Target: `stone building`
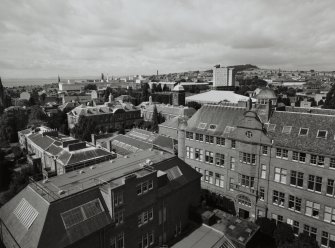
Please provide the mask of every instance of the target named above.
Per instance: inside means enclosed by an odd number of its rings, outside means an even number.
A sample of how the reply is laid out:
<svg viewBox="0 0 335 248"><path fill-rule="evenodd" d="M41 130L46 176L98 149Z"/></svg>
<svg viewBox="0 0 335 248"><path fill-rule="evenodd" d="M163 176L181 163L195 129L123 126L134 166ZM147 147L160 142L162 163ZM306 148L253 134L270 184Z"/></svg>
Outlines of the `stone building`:
<svg viewBox="0 0 335 248"><path fill-rule="evenodd" d="M200 175L184 162L175 156L157 151L144 151L128 157L105 162L82 170L51 178L47 181L37 181L31 180L30 184L0 209L0 239L6 247L16 247L57 248L70 247L93 248L156 247L170 244L179 239L189 223L189 210L191 206L198 206L200 199Z"/></svg>
<svg viewBox="0 0 335 248"><path fill-rule="evenodd" d="M184 160L203 175L201 184L208 197L212 199L224 209L233 213L237 213L240 217L254 220L259 217L267 217L273 219L277 222L286 222L292 226L294 233L306 232L325 247L334 247L335 233L335 139L335 115L321 109L316 112L297 110L291 107L284 111L276 110L276 95L269 89L264 89L255 96L257 103L246 102L245 107L218 105L205 105L186 122L180 123L178 131L178 147L179 157Z"/></svg>

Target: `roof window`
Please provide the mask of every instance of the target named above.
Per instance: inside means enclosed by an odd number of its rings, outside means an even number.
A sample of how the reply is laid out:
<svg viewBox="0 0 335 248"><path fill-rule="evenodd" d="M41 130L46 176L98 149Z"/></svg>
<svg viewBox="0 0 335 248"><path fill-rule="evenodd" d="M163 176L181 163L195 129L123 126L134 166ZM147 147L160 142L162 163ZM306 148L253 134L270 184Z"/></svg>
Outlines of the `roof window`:
<svg viewBox="0 0 335 248"><path fill-rule="evenodd" d="M292 127L293 126L284 126L282 132L282 133L289 134L291 133Z"/></svg>
<svg viewBox="0 0 335 248"><path fill-rule="evenodd" d="M307 136L309 129L307 128L300 128L299 135L300 136Z"/></svg>
<svg viewBox="0 0 335 248"><path fill-rule="evenodd" d="M201 129L205 129L207 124L208 123L199 123L198 128Z"/></svg>
<svg viewBox="0 0 335 248"><path fill-rule="evenodd" d="M224 132L225 133L229 133L235 129L235 128L230 126L226 126Z"/></svg>
<svg viewBox="0 0 335 248"><path fill-rule="evenodd" d="M322 138L326 139L327 137L327 133L329 133L325 130L318 130L317 137L318 138Z"/></svg>
<svg viewBox="0 0 335 248"><path fill-rule="evenodd" d="M276 125L277 124L269 124L268 127L268 131L275 131Z"/></svg>
<svg viewBox="0 0 335 248"><path fill-rule="evenodd" d="M210 124L209 126L209 130L215 130L217 127L217 125L215 124Z"/></svg>

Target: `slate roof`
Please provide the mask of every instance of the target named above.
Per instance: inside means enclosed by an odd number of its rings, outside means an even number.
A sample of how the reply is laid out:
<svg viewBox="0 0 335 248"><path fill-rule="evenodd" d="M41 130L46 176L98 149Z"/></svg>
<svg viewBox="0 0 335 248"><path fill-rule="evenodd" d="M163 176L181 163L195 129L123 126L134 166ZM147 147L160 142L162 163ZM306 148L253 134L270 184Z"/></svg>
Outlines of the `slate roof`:
<svg viewBox="0 0 335 248"><path fill-rule="evenodd" d="M274 146L285 147L295 150L334 156L335 152L335 142L334 138L335 132L335 115L325 115L304 113L292 112L283 112L275 111L270 120L270 124L275 124L276 126L274 132L269 131L268 134L270 138L274 140ZM317 136L318 130L328 130L327 139L320 138L316 138ZM299 136L299 132L300 128L309 128L308 134L305 136ZM282 131L284 126L292 126L291 134L284 134Z"/></svg>
<svg viewBox="0 0 335 248"><path fill-rule="evenodd" d="M180 117L178 116L175 117L170 119L158 125L161 126L166 127L174 129L177 129L179 125L180 119Z"/></svg>
<svg viewBox="0 0 335 248"><path fill-rule="evenodd" d="M29 134L28 139L29 139L42 149L44 150L48 148L52 143L56 140L47 135L43 136L43 134L39 133L34 133L30 135Z"/></svg>
<svg viewBox="0 0 335 248"><path fill-rule="evenodd" d="M152 113L155 105L156 105L157 109L157 110L160 114L161 111L162 113L176 116L187 116L189 117L193 115L196 111L194 108L182 106L176 106L164 104L152 104L150 105L145 105L145 111Z"/></svg>

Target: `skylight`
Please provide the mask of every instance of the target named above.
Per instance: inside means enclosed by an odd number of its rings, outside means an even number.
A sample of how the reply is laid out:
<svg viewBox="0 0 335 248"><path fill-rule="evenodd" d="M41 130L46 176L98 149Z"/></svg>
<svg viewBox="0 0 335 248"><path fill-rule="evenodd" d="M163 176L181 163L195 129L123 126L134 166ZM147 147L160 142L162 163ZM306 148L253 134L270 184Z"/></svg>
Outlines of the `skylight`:
<svg viewBox="0 0 335 248"><path fill-rule="evenodd" d="M209 130L215 130L217 127L217 125L215 124L210 124L209 126Z"/></svg>
<svg viewBox="0 0 335 248"><path fill-rule="evenodd" d="M291 133L292 127L293 126L284 126L282 132L282 133L289 134Z"/></svg>
<svg viewBox="0 0 335 248"><path fill-rule="evenodd" d="M101 203L99 199L94 200L77 207L65 212L61 213L61 217L62 217L65 228L67 229L86 220L99 214L104 211L103 210Z"/></svg>
<svg viewBox="0 0 335 248"><path fill-rule="evenodd" d="M327 131L325 130L318 130L317 137L318 138L322 138L326 139L327 137Z"/></svg>
<svg viewBox="0 0 335 248"><path fill-rule="evenodd" d="M308 133L309 129L307 128L300 128L299 135L300 136L306 136Z"/></svg>
<svg viewBox="0 0 335 248"><path fill-rule="evenodd" d="M269 124L268 127L268 131L275 131L276 125L277 124Z"/></svg>
<svg viewBox="0 0 335 248"><path fill-rule="evenodd" d="M166 171L168 179L171 181L178 178L179 177L183 175L181 171L178 166L175 166L171 168Z"/></svg>
<svg viewBox="0 0 335 248"><path fill-rule="evenodd" d="M13 213L19 220L23 226L27 229L30 227L38 215L39 214L37 210L31 206L31 204L24 199L26 198L22 198L20 202L15 209Z"/></svg>
<svg viewBox="0 0 335 248"><path fill-rule="evenodd" d="M205 129L207 124L208 123L199 123L198 128L201 129Z"/></svg>

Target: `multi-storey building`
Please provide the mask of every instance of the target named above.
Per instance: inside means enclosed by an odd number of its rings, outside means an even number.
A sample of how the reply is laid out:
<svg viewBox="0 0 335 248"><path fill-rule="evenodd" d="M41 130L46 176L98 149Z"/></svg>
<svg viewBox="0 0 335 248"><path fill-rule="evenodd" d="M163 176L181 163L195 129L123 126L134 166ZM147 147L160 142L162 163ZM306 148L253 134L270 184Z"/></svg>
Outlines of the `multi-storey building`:
<svg viewBox="0 0 335 248"><path fill-rule="evenodd" d="M24 189L0 209L0 238L6 247L43 247L54 248L71 247L92 248L155 247L166 244L179 237L188 224L189 209L193 205L198 205L200 198L200 175L184 162L175 156L157 151L145 151L128 157L105 162L92 167L51 178L47 181L33 181Z"/></svg>
<svg viewBox="0 0 335 248"><path fill-rule="evenodd" d="M20 147L28 153L28 158L31 158L40 164L41 170L45 170L50 175L59 175L80 168L89 166L97 163L115 158L115 156L103 149L99 148L65 135L47 127L42 126L37 128L23 130L18 132Z"/></svg>
<svg viewBox="0 0 335 248"><path fill-rule="evenodd" d="M246 108L218 105L205 105L186 122L182 123L179 127L178 153L185 161L202 174L202 188L208 190L217 196L218 202L228 198L234 203L235 210L240 217L255 219L261 216L271 218L278 222L286 222L291 225L295 233L305 232L314 237L325 247L334 247L335 233L335 142L334 138L335 114L331 115L329 111L305 112L285 111L277 111L274 107L277 101L274 94L269 88L259 92L257 96L257 104L246 103Z"/></svg>
<svg viewBox="0 0 335 248"><path fill-rule="evenodd" d="M92 119L96 122L98 128L102 129L103 131L107 131L111 129L116 129L132 127L136 121L142 120L141 113L140 109L136 108L133 104L129 103L123 103L117 102L112 100L112 96L110 94L109 101L102 105L91 106L81 105L75 108L67 114L68 116L68 126L70 130L78 123L80 116Z"/></svg>
<svg viewBox="0 0 335 248"><path fill-rule="evenodd" d="M219 65L213 67L213 86L214 88L226 86L235 86L235 81L234 68L224 67L222 67Z"/></svg>

